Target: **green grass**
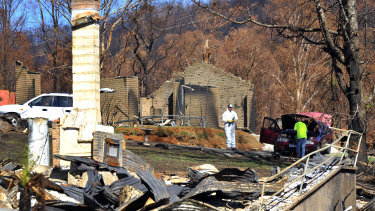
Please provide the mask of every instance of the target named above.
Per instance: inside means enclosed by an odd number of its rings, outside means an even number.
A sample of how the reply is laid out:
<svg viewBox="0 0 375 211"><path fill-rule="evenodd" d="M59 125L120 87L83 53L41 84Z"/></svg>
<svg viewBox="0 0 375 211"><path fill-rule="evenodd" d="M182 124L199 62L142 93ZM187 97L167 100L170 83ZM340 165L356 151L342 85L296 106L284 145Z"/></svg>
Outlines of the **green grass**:
<svg viewBox="0 0 375 211"><path fill-rule="evenodd" d="M20 164L20 160L22 159L22 153L25 147L26 145L27 147L27 141L22 141L11 139L6 140L0 141L0 143L2 146L0 150L0 161L9 159L15 163L16 164Z"/></svg>

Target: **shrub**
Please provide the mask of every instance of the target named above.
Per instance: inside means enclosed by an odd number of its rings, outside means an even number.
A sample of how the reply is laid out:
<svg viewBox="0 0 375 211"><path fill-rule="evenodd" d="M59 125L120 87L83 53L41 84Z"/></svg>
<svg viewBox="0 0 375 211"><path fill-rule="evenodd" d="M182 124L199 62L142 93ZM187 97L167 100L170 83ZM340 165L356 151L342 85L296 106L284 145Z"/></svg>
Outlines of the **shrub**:
<svg viewBox="0 0 375 211"><path fill-rule="evenodd" d="M209 136L207 131L205 130L204 129L202 133L197 132L195 137L198 141L202 139L202 138L206 140L209 140Z"/></svg>
<svg viewBox="0 0 375 211"><path fill-rule="evenodd" d="M22 187L25 187L28 181L30 180L31 176L31 172L33 168L34 168L36 164L36 160L34 160L30 159L31 155L29 154L29 150L27 145L23 150L21 154L21 157L20 162L23 167L23 168L22 172L20 176L21 184ZM36 158L39 159L39 158L40 157Z"/></svg>
<svg viewBox="0 0 375 211"><path fill-rule="evenodd" d="M207 131L205 129L202 134L202 137L207 140L209 140L209 135Z"/></svg>
<svg viewBox="0 0 375 211"><path fill-rule="evenodd" d="M180 133L180 136L185 137L191 136L191 134L187 132L184 131Z"/></svg>
<svg viewBox="0 0 375 211"><path fill-rule="evenodd" d="M170 136L174 136L174 132L170 130L167 128L166 127L165 132L166 134Z"/></svg>
<svg viewBox="0 0 375 211"><path fill-rule="evenodd" d="M167 137L168 136L164 128L158 128L155 132L156 135L160 137Z"/></svg>
<svg viewBox="0 0 375 211"><path fill-rule="evenodd" d="M225 138L226 136L224 132L220 132L216 134L219 136Z"/></svg>

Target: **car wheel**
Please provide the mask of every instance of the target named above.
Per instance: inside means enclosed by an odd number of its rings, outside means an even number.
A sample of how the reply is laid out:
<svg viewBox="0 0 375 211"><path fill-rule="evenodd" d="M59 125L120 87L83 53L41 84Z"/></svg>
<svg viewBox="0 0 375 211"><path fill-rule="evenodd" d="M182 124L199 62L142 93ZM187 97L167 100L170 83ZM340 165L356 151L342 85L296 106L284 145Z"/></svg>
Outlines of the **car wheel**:
<svg viewBox="0 0 375 211"><path fill-rule="evenodd" d="M13 114L10 114L5 116L10 122L13 126L15 128L17 128L19 120L19 117L17 115Z"/></svg>
<svg viewBox="0 0 375 211"><path fill-rule="evenodd" d="M274 153L273 153L276 158L277 156L279 160L280 157L282 153L283 155L283 153L279 147L277 143L274 145Z"/></svg>

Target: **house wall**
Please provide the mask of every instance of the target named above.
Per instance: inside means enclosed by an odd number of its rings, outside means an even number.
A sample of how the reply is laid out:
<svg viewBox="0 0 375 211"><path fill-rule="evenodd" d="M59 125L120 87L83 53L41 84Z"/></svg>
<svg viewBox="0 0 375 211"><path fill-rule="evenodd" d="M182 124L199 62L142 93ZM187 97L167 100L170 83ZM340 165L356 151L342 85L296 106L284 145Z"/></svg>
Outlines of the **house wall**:
<svg viewBox="0 0 375 211"><path fill-rule="evenodd" d="M219 113L217 109L218 107L218 100L219 92L218 88L212 87L204 87L196 85L192 85L193 90L185 89L185 116L206 117L206 127L215 128L219 126ZM191 119L190 121L191 125L201 125L201 119Z"/></svg>
<svg viewBox="0 0 375 211"><path fill-rule="evenodd" d="M16 74L16 103L18 104L23 103L27 101L36 96L41 94L41 78L40 73L36 73L28 71L28 68L24 66L21 62L17 61L16 64L15 70Z"/></svg>
<svg viewBox="0 0 375 211"><path fill-rule="evenodd" d="M219 90L219 104L217 109L220 115L227 109L228 104L233 104L233 109L237 114L239 118L237 125L237 127L249 127L249 125L245 125L245 116L247 108L245 100L249 92L249 91L253 89L253 85L247 81L244 80L229 73L226 73L222 70L218 68L213 65L202 63L197 63L187 68L183 74L181 74L184 78L187 85L191 84L195 84L203 86L208 86L217 87ZM223 122L219 120L219 124L222 128L224 126Z"/></svg>
<svg viewBox="0 0 375 211"><path fill-rule="evenodd" d="M108 125L114 122L123 121L127 120L134 119L134 116L139 116L139 105L140 97L139 99L138 78L136 77L120 77L116 78L106 78L102 79L100 84L101 88L108 88L116 90L114 93L101 93L101 103L102 119L104 124Z"/></svg>
<svg viewBox="0 0 375 211"><path fill-rule="evenodd" d="M181 85L183 84L189 86L195 85L209 90L216 86L217 89L216 94L212 94L212 96L217 96L217 99L212 99L215 106L213 108L217 114L218 126L223 127L224 125L221 119L221 115L227 108L227 104L233 104L233 109L237 114L239 118L237 125L240 128L247 128L255 132L255 118L254 95L253 97L254 89L251 83L233 75L234 74L227 73L213 65L202 63L197 63L185 69L185 71L174 76L174 80L169 80L173 82L169 82L165 83L161 86L164 91L158 90L151 95L154 97L154 108L163 108L161 105L168 102L165 95L161 96L161 93L167 93L170 97L173 93L173 113L177 115L181 112L184 113L179 96L181 96ZM190 92L185 88L185 103L189 100L187 96ZM158 99L158 103L155 103L155 99ZM185 115L189 114L185 110ZM168 106L164 106L164 108L168 108Z"/></svg>
<svg viewBox="0 0 375 211"><path fill-rule="evenodd" d="M141 109L141 116L150 116L152 113L151 109L154 107L152 107L153 103L153 98L149 97L143 97L140 99Z"/></svg>
<svg viewBox="0 0 375 211"><path fill-rule="evenodd" d="M174 80L169 80L171 81L166 81L161 87L149 96L150 98L151 103L146 104L146 103L142 105L142 110L149 113L151 116L153 112L154 114L158 112L152 110L154 110L154 108L159 109L161 109L161 113L168 115L168 108L169 104L168 103L168 99L173 93Z"/></svg>
<svg viewBox="0 0 375 211"><path fill-rule="evenodd" d="M249 129L254 133L256 133L256 114L254 96L254 91L249 91L246 98L247 104L247 122L246 124L248 128Z"/></svg>

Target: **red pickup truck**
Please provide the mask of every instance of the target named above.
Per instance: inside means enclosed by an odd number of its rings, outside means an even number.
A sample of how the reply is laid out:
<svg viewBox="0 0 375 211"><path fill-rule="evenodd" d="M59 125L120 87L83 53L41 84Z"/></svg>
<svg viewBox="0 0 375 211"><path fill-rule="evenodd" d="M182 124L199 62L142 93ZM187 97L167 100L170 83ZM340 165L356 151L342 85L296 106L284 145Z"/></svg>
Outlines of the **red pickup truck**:
<svg viewBox="0 0 375 211"><path fill-rule="evenodd" d="M309 116L300 114L286 114L281 116L281 118L273 119L268 117L264 117L263 123L260 134L260 140L262 143L266 143L274 145L274 152L283 153L281 154L291 153L295 153L296 141L296 132L294 129L294 125L296 122L296 118L300 118L304 119L308 129L307 136L308 134L306 145L306 154L307 154L316 150L322 146L322 144L331 139L331 131L329 127L326 123L319 121Z"/></svg>

